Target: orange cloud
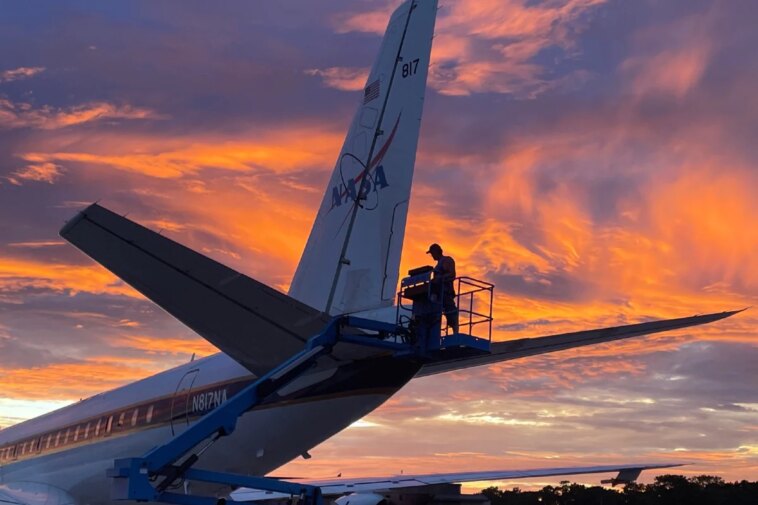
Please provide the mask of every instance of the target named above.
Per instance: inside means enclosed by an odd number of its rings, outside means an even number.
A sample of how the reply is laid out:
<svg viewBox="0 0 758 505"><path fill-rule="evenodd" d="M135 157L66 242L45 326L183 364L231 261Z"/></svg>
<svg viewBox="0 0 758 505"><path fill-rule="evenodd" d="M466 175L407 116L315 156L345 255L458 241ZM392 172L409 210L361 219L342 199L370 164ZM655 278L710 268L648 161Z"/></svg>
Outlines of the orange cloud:
<svg viewBox="0 0 758 505"><path fill-rule="evenodd" d="M13 183L19 184L18 179L33 181L46 182L52 184L57 179L63 175L62 171L60 166L50 162L42 162L44 163L30 164L14 173L9 179Z"/></svg>
<svg viewBox="0 0 758 505"><path fill-rule="evenodd" d="M205 191L190 198L182 186L168 185L156 196L145 196L154 215L133 214L129 217L143 223L152 223L153 230L164 229L163 234L261 281L266 282L286 291L293 270L299 258L313 220L313 207L317 205L321 194L315 191L308 200L304 198L302 191L289 185L286 175L231 175L206 180ZM182 225L169 227L163 225L164 216L171 216L170 222Z"/></svg>
<svg viewBox="0 0 758 505"><path fill-rule="evenodd" d="M649 94L670 95L680 100L701 81L719 37L712 34L712 12L707 13L690 16L665 25L648 28L637 34L634 54L622 62L619 68L622 77L627 80L627 87L633 95L643 96Z"/></svg>
<svg viewBox="0 0 758 505"><path fill-rule="evenodd" d="M385 1L384 5L378 6L373 10L357 14L351 13L342 14L336 17L333 23L333 27L337 33L348 33L352 32L371 33L379 35L384 34L390 16L397 6L397 3L392 1Z"/></svg>
<svg viewBox="0 0 758 505"><path fill-rule="evenodd" d="M547 90L584 78L585 73L579 72L560 78L548 78L545 68L533 60L542 51L551 47L561 48L570 56L575 49L574 39L583 27L579 20L604 4L606 0L571 0L553 3L532 4L520 0L494 1L469 2L461 1L450 4L449 11L441 17L433 54L435 65L430 84L444 94L463 95L480 92L510 93L522 96L533 97ZM454 69L444 70L450 63L454 64ZM489 49L482 50L482 44Z"/></svg>
<svg viewBox="0 0 758 505"><path fill-rule="evenodd" d="M7 82L29 78L34 76L45 71L45 67L20 67L15 69L7 70L0 72L0 83Z"/></svg>
<svg viewBox="0 0 758 505"><path fill-rule="evenodd" d="M304 71L308 75L321 77L325 86L336 89L346 91L357 91L362 90L368 76L368 68L331 67L324 69L311 69Z"/></svg>
<svg viewBox="0 0 758 505"><path fill-rule="evenodd" d="M698 84L706 68L709 57L709 51L707 47L688 46L677 50L664 50L652 57L633 57L623 62L621 66L622 75L628 79L628 85L634 94L641 95L652 93L671 94L678 98L682 98L691 89Z"/></svg>
<svg viewBox="0 0 758 505"><path fill-rule="evenodd" d="M93 102L64 109L51 107L46 105L38 108L29 103L15 103L0 97L0 129L23 128L36 128L46 130L52 130L91 122L103 119L159 119L163 117L150 109L125 105L116 105L105 102Z"/></svg>
<svg viewBox="0 0 758 505"><path fill-rule="evenodd" d="M26 248L40 248L60 246L66 244L65 242L57 240L41 240L39 241L18 242L14 242L7 244L11 247Z"/></svg>
<svg viewBox="0 0 758 505"><path fill-rule="evenodd" d="M78 400L134 381L158 372L164 368L163 364L156 363L148 359L138 359L121 356L99 357L75 363L53 364L47 366L7 370L0 370L0 387L5 398L16 398L32 400Z"/></svg>
<svg viewBox="0 0 758 505"><path fill-rule="evenodd" d="M194 355L198 357L208 356L220 351L207 341L199 337L190 339L159 337L159 338L146 335L129 335L118 338L117 347L144 351L147 355L166 354L177 356L182 355Z"/></svg>
<svg viewBox="0 0 758 505"><path fill-rule="evenodd" d="M675 247L666 251L666 269L679 278L682 283L692 282L696 288L698 282L721 283L735 287L742 286L747 292L758 293L758 260L754 253L758 244L758 230L753 224L758 212L758 202L755 198L753 189L758 182L753 169L732 166L727 173L717 168L721 161L716 159L713 163L690 167L686 176L677 179L669 184L654 188L650 200L652 218L656 226L654 231Z"/></svg>
<svg viewBox="0 0 758 505"><path fill-rule="evenodd" d="M132 297L142 297L138 293L103 268L97 265L85 266L71 264L20 259L5 256L0 258L0 292L15 292L30 288L44 289L73 295L80 292L121 295Z"/></svg>
<svg viewBox="0 0 758 505"><path fill-rule="evenodd" d="M113 137L103 136L83 142L88 150L76 152L54 151L50 152L41 151L18 154L22 159L36 163L55 163L75 164L93 167L105 167L160 178L177 178L195 174L204 169L214 169L243 173L261 169L282 173L312 166L332 167L338 144L342 141L342 134L308 128L267 131L263 134L247 132L239 138L257 138L253 141L206 137L193 141L185 139L177 139L118 135ZM195 193L202 193L208 181L188 181Z"/></svg>

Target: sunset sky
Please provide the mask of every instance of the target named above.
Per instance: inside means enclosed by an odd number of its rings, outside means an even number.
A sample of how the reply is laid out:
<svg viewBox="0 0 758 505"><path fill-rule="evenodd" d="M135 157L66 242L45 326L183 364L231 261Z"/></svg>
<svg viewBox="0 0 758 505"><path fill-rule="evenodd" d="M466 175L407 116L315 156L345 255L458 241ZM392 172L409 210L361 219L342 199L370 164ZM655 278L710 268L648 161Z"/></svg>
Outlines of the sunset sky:
<svg viewBox="0 0 758 505"><path fill-rule="evenodd" d="M214 2L0 2L0 427L9 425L214 351L213 347L59 238L58 229L81 208L95 201L273 287L286 291L307 236L395 0L263 0ZM758 4L753 0L441 0L403 258L403 269L427 263L427 244L438 241L456 259L459 272L496 283L495 339L500 340L742 308L758 304ZM415 380L383 407L280 472L314 477L469 470L670 461L690 462L680 474L717 474L729 480L758 478L758 308L708 326Z"/></svg>

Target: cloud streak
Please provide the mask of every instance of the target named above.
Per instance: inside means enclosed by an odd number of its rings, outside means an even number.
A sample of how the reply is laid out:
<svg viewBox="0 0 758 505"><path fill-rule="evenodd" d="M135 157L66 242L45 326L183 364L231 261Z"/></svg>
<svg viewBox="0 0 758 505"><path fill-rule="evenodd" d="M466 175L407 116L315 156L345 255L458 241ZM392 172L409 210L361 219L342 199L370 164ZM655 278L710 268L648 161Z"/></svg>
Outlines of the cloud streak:
<svg viewBox="0 0 758 505"><path fill-rule="evenodd" d="M39 107L27 102L14 102L0 96L0 129L33 128L48 130L59 129L104 120L112 120L159 119L163 117L150 109L125 105L119 105L103 102L93 102L65 108L58 108L46 105Z"/></svg>
<svg viewBox="0 0 758 505"><path fill-rule="evenodd" d="M28 79L45 71L45 67L19 67L19 68L7 70L0 72L0 83L10 82L19 80Z"/></svg>

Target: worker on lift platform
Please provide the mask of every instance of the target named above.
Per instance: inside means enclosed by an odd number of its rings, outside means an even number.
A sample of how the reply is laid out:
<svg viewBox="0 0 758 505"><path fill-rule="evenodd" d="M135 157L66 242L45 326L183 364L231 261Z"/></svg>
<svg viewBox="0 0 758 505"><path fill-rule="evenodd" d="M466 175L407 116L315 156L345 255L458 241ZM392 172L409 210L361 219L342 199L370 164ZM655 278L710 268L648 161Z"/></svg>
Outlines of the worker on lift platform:
<svg viewBox="0 0 758 505"><path fill-rule="evenodd" d="M453 333L458 333L459 326L458 321L458 311L455 300L456 296L454 285L454 280L456 277L455 261L452 257L443 255L443 250L439 244L435 243L429 247L428 252L437 263L434 269L434 276L432 280L432 294L441 297L443 309L447 323Z"/></svg>

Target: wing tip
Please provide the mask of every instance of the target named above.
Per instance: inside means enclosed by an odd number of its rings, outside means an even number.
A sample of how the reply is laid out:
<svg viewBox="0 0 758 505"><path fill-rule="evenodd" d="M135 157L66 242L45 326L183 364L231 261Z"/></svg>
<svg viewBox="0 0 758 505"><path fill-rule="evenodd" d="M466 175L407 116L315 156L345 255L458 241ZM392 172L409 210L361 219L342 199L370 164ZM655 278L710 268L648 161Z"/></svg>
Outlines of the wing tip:
<svg viewBox="0 0 758 505"><path fill-rule="evenodd" d="M76 225L86 218L88 212L99 207L100 209L99 200L89 205L80 211L72 218L66 222L59 232L59 236L67 240L67 237Z"/></svg>
<svg viewBox="0 0 758 505"><path fill-rule="evenodd" d="M741 309L731 310L727 311L723 311L719 313L707 314L702 317L713 317L712 321L715 321L728 318L735 315L746 311L752 308L752 306L748 306Z"/></svg>

